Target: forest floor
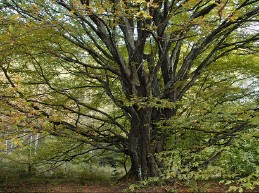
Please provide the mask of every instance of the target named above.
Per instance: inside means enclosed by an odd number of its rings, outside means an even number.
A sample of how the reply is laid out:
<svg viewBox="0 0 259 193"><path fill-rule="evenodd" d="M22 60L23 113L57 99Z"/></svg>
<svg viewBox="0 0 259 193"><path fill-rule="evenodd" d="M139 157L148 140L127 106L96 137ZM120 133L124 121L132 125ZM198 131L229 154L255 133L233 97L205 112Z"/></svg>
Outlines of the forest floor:
<svg viewBox="0 0 259 193"><path fill-rule="evenodd" d="M121 183L108 185L96 184L82 185L74 183L54 184L37 184L39 185L34 184L30 185L31 184L18 184L14 181L13 183L9 183L1 186L0 189L0 193L30 193L34 192L41 193L77 193L115 193L130 192L143 193L148 192L153 193L172 192L178 193L201 192L206 192L210 193L219 192L227 192L228 187L224 185L217 182L202 183L199 187L199 189L189 188L188 188L180 184L176 184L175 186L155 186L138 189L131 191L129 189L129 184L125 183ZM250 193L255 192L259 192L259 187L252 190L244 190L244 192L248 192Z"/></svg>

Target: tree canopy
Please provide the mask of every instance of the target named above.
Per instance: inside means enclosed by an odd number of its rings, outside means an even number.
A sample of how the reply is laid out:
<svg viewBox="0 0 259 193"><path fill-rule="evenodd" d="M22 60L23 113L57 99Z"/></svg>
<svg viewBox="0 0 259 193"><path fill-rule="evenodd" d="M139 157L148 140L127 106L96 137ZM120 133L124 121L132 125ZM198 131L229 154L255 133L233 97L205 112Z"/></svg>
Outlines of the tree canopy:
<svg viewBox="0 0 259 193"><path fill-rule="evenodd" d="M48 132L53 135L64 136L75 139L89 145L93 149L102 149L128 155L131 160L131 169L127 177L141 180L153 176L162 176L169 170L169 178L174 177L172 164L183 174L205 168L214 163L243 137L252 139L258 137L258 84L257 86L259 67L258 62L258 38L259 5L257 0L208 0L204 1L184 0L101 0L44 0L3 0L0 4L2 26L0 30L1 104L1 125L8 125L9 130L23 131L34 130ZM167 161L171 156L175 159Z"/></svg>

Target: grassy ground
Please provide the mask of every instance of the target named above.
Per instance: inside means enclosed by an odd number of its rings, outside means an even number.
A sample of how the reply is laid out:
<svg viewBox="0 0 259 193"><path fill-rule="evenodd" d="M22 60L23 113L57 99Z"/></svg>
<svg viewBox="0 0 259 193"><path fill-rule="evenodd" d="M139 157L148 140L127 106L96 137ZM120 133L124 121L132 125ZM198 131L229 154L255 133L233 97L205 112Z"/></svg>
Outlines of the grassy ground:
<svg viewBox="0 0 259 193"><path fill-rule="evenodd" d="M92 193L96 192L100 193L107 192L119 192L148 192L155 193L164 192L173 192L177 193L190 192L227 192L228 187L216 181L205 181L194 184L189 184L189 186L183 185L183 183L179 183L163 186L159 185L153 186L147 186L140 188L140 186L131 182L118 183L117 181L123 174L123 169L115 169L111 167L106 167L83 165L71 165L44 173L39 173L32 175L28 175L26 168L21 168L14 166L10 167L10 165L6 167L2 165L0 169L0 193L28 193L32 192L49 193L53 192L58 193L81 193ZM259 192L259 186L256 189L243 192Z"/></svg>

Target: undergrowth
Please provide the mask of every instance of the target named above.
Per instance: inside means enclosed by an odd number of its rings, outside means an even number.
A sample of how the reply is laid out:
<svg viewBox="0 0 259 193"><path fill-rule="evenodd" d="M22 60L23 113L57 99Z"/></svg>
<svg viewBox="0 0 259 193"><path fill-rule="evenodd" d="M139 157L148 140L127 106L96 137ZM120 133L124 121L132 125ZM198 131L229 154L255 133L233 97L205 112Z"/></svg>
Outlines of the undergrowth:
<svg viewBox="0 0 259 193"><path fill-rule="evenodd" d="M44 166L41 167L34 170L32 174L29 173L26 165L19 164L10 162L0 162L0 186L13 185L17 185L22 184L24 185L29 184L33 186L39 185L50 184L56 185L60 184L69 183L73 183L83 185L87 184L104 185L112 184L114 182L123 175L123 168L117 168L115 169L109 166L90 165L85 163L81 164L76 164L76 165L69 163L56 168L51 169L51 170Z"/></svg>

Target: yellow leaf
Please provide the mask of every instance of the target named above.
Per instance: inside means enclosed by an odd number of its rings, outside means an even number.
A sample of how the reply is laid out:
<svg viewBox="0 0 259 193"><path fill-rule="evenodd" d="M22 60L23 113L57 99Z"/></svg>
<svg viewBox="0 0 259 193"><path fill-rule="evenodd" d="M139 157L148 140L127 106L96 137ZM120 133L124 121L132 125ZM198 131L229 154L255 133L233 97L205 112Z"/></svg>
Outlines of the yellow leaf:
<svg viewBox="0 0 259 193"><path fill-rule="evenodd" d="M13 33L14 29L13 31L13 26L11 25L8 26L8 31L11 33Z"/></svg>
<svg viewBox="0 0 259 193"><path fill-rule="evenodd" d="M68 13L71 15L72 15L76 12L73 10L72 10Z"/></svg>

